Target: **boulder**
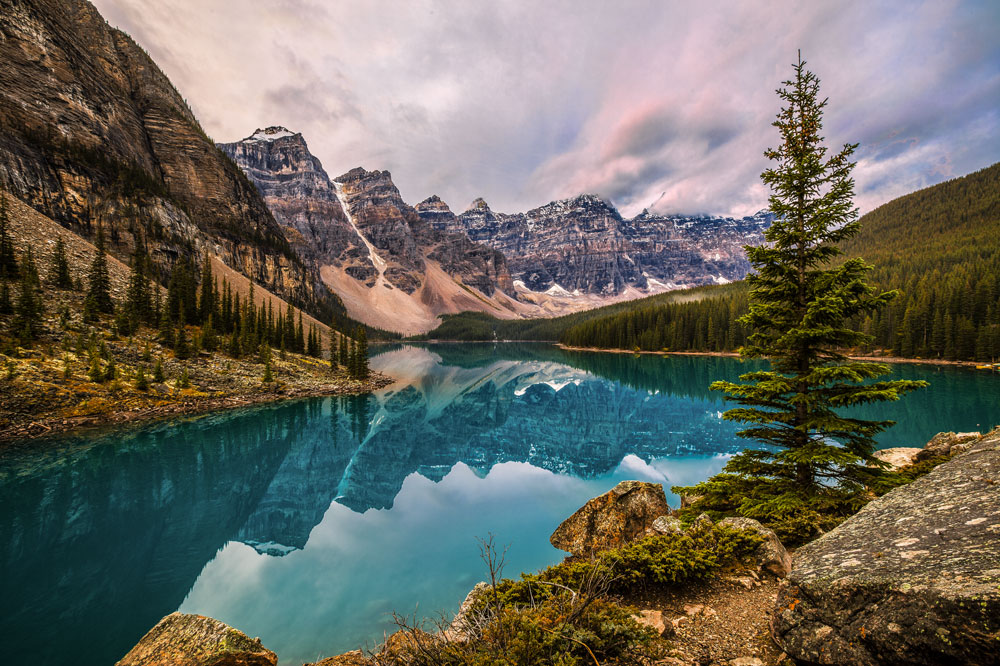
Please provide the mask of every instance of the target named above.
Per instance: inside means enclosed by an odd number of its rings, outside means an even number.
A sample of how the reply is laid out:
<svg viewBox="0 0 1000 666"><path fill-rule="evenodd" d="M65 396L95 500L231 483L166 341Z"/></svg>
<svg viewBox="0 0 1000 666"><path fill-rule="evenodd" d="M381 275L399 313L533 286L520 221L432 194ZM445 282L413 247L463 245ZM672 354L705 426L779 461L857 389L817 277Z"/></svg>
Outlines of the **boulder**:
<svg viewBox="0 0 1000 666"><path fill-rule="evenodd" d="M913 447L896 447L874 451L873 456L878 459L889 464L889 470L895 470L910 465L917 461L917 457L924 449Z"/></svg>
<svg viewBox="0 0 1000 666"><path fill-rule="evenodd" d="M561 524L549 538L552 545L571 554L585 556L600 551L617 547L644 536L656 518L668 514L670 510L661 484L636 481L623 481L610 491L589 501Z"/></svg>
<svg viewBox="0 0 1000 666"><path fill-rule="evenodd" d="M922 461L930 458L955 454L966 450L977 440L982 436L977 432L956 433L952 432L943 432L937 434L924 446L922 451L916 455L916 461Z"/></svg>
<svg viewBox="0 0 1000 666"><path fill-rule="evenodd" d="M648 532L651 535L659 535L678 534L683 531L682 523L679 519L672 516L660 516L654 520Z"/></svg>
<svg viewBox="0 0 1000 666"><path fill-rule="evenodd" d="M772 623L773 638L791 657L808 663L871 666L875 664L996 664L1000 637L1000 428L972 443L970 450L936 467L930 473L871 502L846 522L796 552L794 567L780 590Z"/></svg>
<svg viewBox="0 0 1000 666"><path fill-rule="evenodd" d="M213 618L176 612L162 618L115 666L276 666L277 656L262 646L259 639L252 639L241 632Z"/></svg>
<svg viewBox="0 0 1000 666"><path fill-rule="evenodd" d="M779 577L787 576L792 566L792 558L778 538L773 530L765 527L755 520L743 517L726 517L718 523L738 529L752 531L764 537L765 541L760 545L755 553L755 560L759 569L767 571Z"/></svg>
<svg viewBox="0 0 1000 666"><path fill-rule="evenodd" d="M632 616L637 623L643 626L651 628L661 637L669 637L675 634L674 626L664 619L662 611L658 610L640 610L638 614Z"/></svg>

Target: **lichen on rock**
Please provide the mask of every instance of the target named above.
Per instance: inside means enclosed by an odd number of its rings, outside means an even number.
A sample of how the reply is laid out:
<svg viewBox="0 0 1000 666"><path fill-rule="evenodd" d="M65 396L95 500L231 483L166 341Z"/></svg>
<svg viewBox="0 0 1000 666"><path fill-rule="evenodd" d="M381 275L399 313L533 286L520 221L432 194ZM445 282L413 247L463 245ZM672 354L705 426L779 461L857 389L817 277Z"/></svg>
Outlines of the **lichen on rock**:
<svg viewBox="0 0 1000 666"><path fill-rule="evenodd" d="M969 449L910 484L894 490L872 502L835 529L796 552L794 566L778 598L772 629L775 640L792 657L813 664L977 664L996 663L1000 632L1000 428L982 437L943 435L936 437L952 453L956 445L969 445Z"/></svg>
<svg viewBox="0 0 1000 666"><path fill-rule="evenodd" d="M162 618L115 666L274 666L278 663L275 653L263 647L259 639L252 639L243 633L213 618L176 612Z"/></svg>

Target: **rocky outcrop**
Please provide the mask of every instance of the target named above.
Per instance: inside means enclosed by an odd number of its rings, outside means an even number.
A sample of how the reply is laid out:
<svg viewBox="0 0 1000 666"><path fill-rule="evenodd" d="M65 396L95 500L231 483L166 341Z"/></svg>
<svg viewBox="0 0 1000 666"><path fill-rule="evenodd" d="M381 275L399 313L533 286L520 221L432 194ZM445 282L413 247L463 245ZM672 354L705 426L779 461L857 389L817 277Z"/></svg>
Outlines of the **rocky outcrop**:
<svg viewBox="0 0 1000 666"><path fill-rule="evenodd" d="M894 448L882 449L874 452L873 457L889 465L888 469L895 470L913 464L924 449L913 447L892 447Z"/></svg>
<svg viewBox="0 0 1000 666"><path fill-rule="evenodd" d="M779 577L786 577L792 568L792 558L778 538L774 531L765 527L753 519L742 517L726 517L718 524L742 530L753 532L763 537L764 541L758 548L754 555L758 569L767 571Z"/></svg>
<svg viewBox="0 0 1000 666"><path fill-rule="evenodd" d="M175 612L165 617L144 636L116 666L276 666L277 656L262 646L259 639L251 639L241 632L213 618Z"/></svg>
<svg viewBox="0 0 1000 666"><path fill-rule="evenodd" d="M996 664L1000 625L1000 428L985 436L961 442L970 449L933 469L929 474L874 501L832 531L797 551L794 566L779 596L771 628L775 639L789 655L809 664ZM954 441L953 434L934 438Z"/></svg>
<svg viewBox="0 0 1000 666"><path fill-rule="evenodd" d="M589 501L561 524L557 528L550 538L552 545L571 554L584 556L620 546L643 536L657 518L670 512L661 484L637 481L622 481L610 491Z"/></svg>
<svg viewBox="0 0 1000 666"><path fill-rule="evenodd" d="M126 260L139 238L148 245L150 256L162 277L179 255L196 256L208 251L276 294L312 309L337 309L336 298L321 284L318 274L301 263L254 186L209 140L179 93L151 59L129 36L113 28L86 0L12 0L0 11L0 185L42 213L87 238L93 238L98 225L104 227L112 253Z"/></svg>
<svg viewBox="0 0 1000 666"><path fill-rule="evenodd" d="M705 216L695 217L655 215L647 211L632 219L624 219L613 205L591 194L556 201L524 213L508 214L493 212L483 199L476 199L468 209L456 218L436 196L417 206L418 214L439 229L464 232L473 240L501 250L509 261L513 278L529 290L564 295L583 294L618 295L632 288L635 296L682 287L742 280L749 268L742 246L761 242L763 232L773 217L765 213L739 219Z"/></svg>
<svg viewBox="0 0 1000 666"><path fill-rule="evenodd" d="M980 439L980 433L974 432L961 433L943 432L934 436L914 458L918 462L941 456L947 456L957 454L968 450L973 443Z"/></svg>

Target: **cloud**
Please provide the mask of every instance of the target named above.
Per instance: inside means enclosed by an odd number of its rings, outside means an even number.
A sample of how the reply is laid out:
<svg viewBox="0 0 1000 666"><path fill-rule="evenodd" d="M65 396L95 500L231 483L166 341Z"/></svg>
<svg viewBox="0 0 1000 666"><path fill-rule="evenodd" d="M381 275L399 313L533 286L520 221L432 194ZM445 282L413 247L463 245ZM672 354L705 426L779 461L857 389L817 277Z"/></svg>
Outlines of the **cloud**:
<svg viewBox="0 0 1000 666"><path fill-rule="evenodd" d="M98 9L147 49L190 102L209 134L219 140L234 141L267 124L282 124L303 132L312 150L334 176L356 166L391 170L406 200L418 201L435 192L457 209L481 195L497 210L526 210L557 198L591 191L609 198L630 215L655 202L664 211L748 214L765 206L767 193L759 182L764 149L778 141L771 123L780 105L775 93L800 48L830 100L824 130L831 147L858 141L857 203L864 211L907 191L986 166L1000 157L1000 41L1000 5L993 2L845 3L773 2L714 4L654 1L537 3L440 1L339 3L299 0L259 3L246 0L180 0L166 4L143 0L96 0Z"/></svg>

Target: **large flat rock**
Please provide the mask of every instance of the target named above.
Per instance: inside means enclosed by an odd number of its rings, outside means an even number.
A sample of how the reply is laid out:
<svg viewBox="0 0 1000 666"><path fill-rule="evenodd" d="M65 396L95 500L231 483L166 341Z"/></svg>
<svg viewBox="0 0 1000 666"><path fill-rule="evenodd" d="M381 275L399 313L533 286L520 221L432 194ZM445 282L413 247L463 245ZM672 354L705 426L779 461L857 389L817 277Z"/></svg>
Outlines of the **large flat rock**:
<svg viewBox="0 0 1000 666"><path fill-rule="evenodd" d="M874 501L836 529L797 551L792 570L779 596L772 628L775 639L788 654L806 663L866 665L883 664L1000 664L1000 427L972 443L968 451L935 468L931 473Z"/></svg>

